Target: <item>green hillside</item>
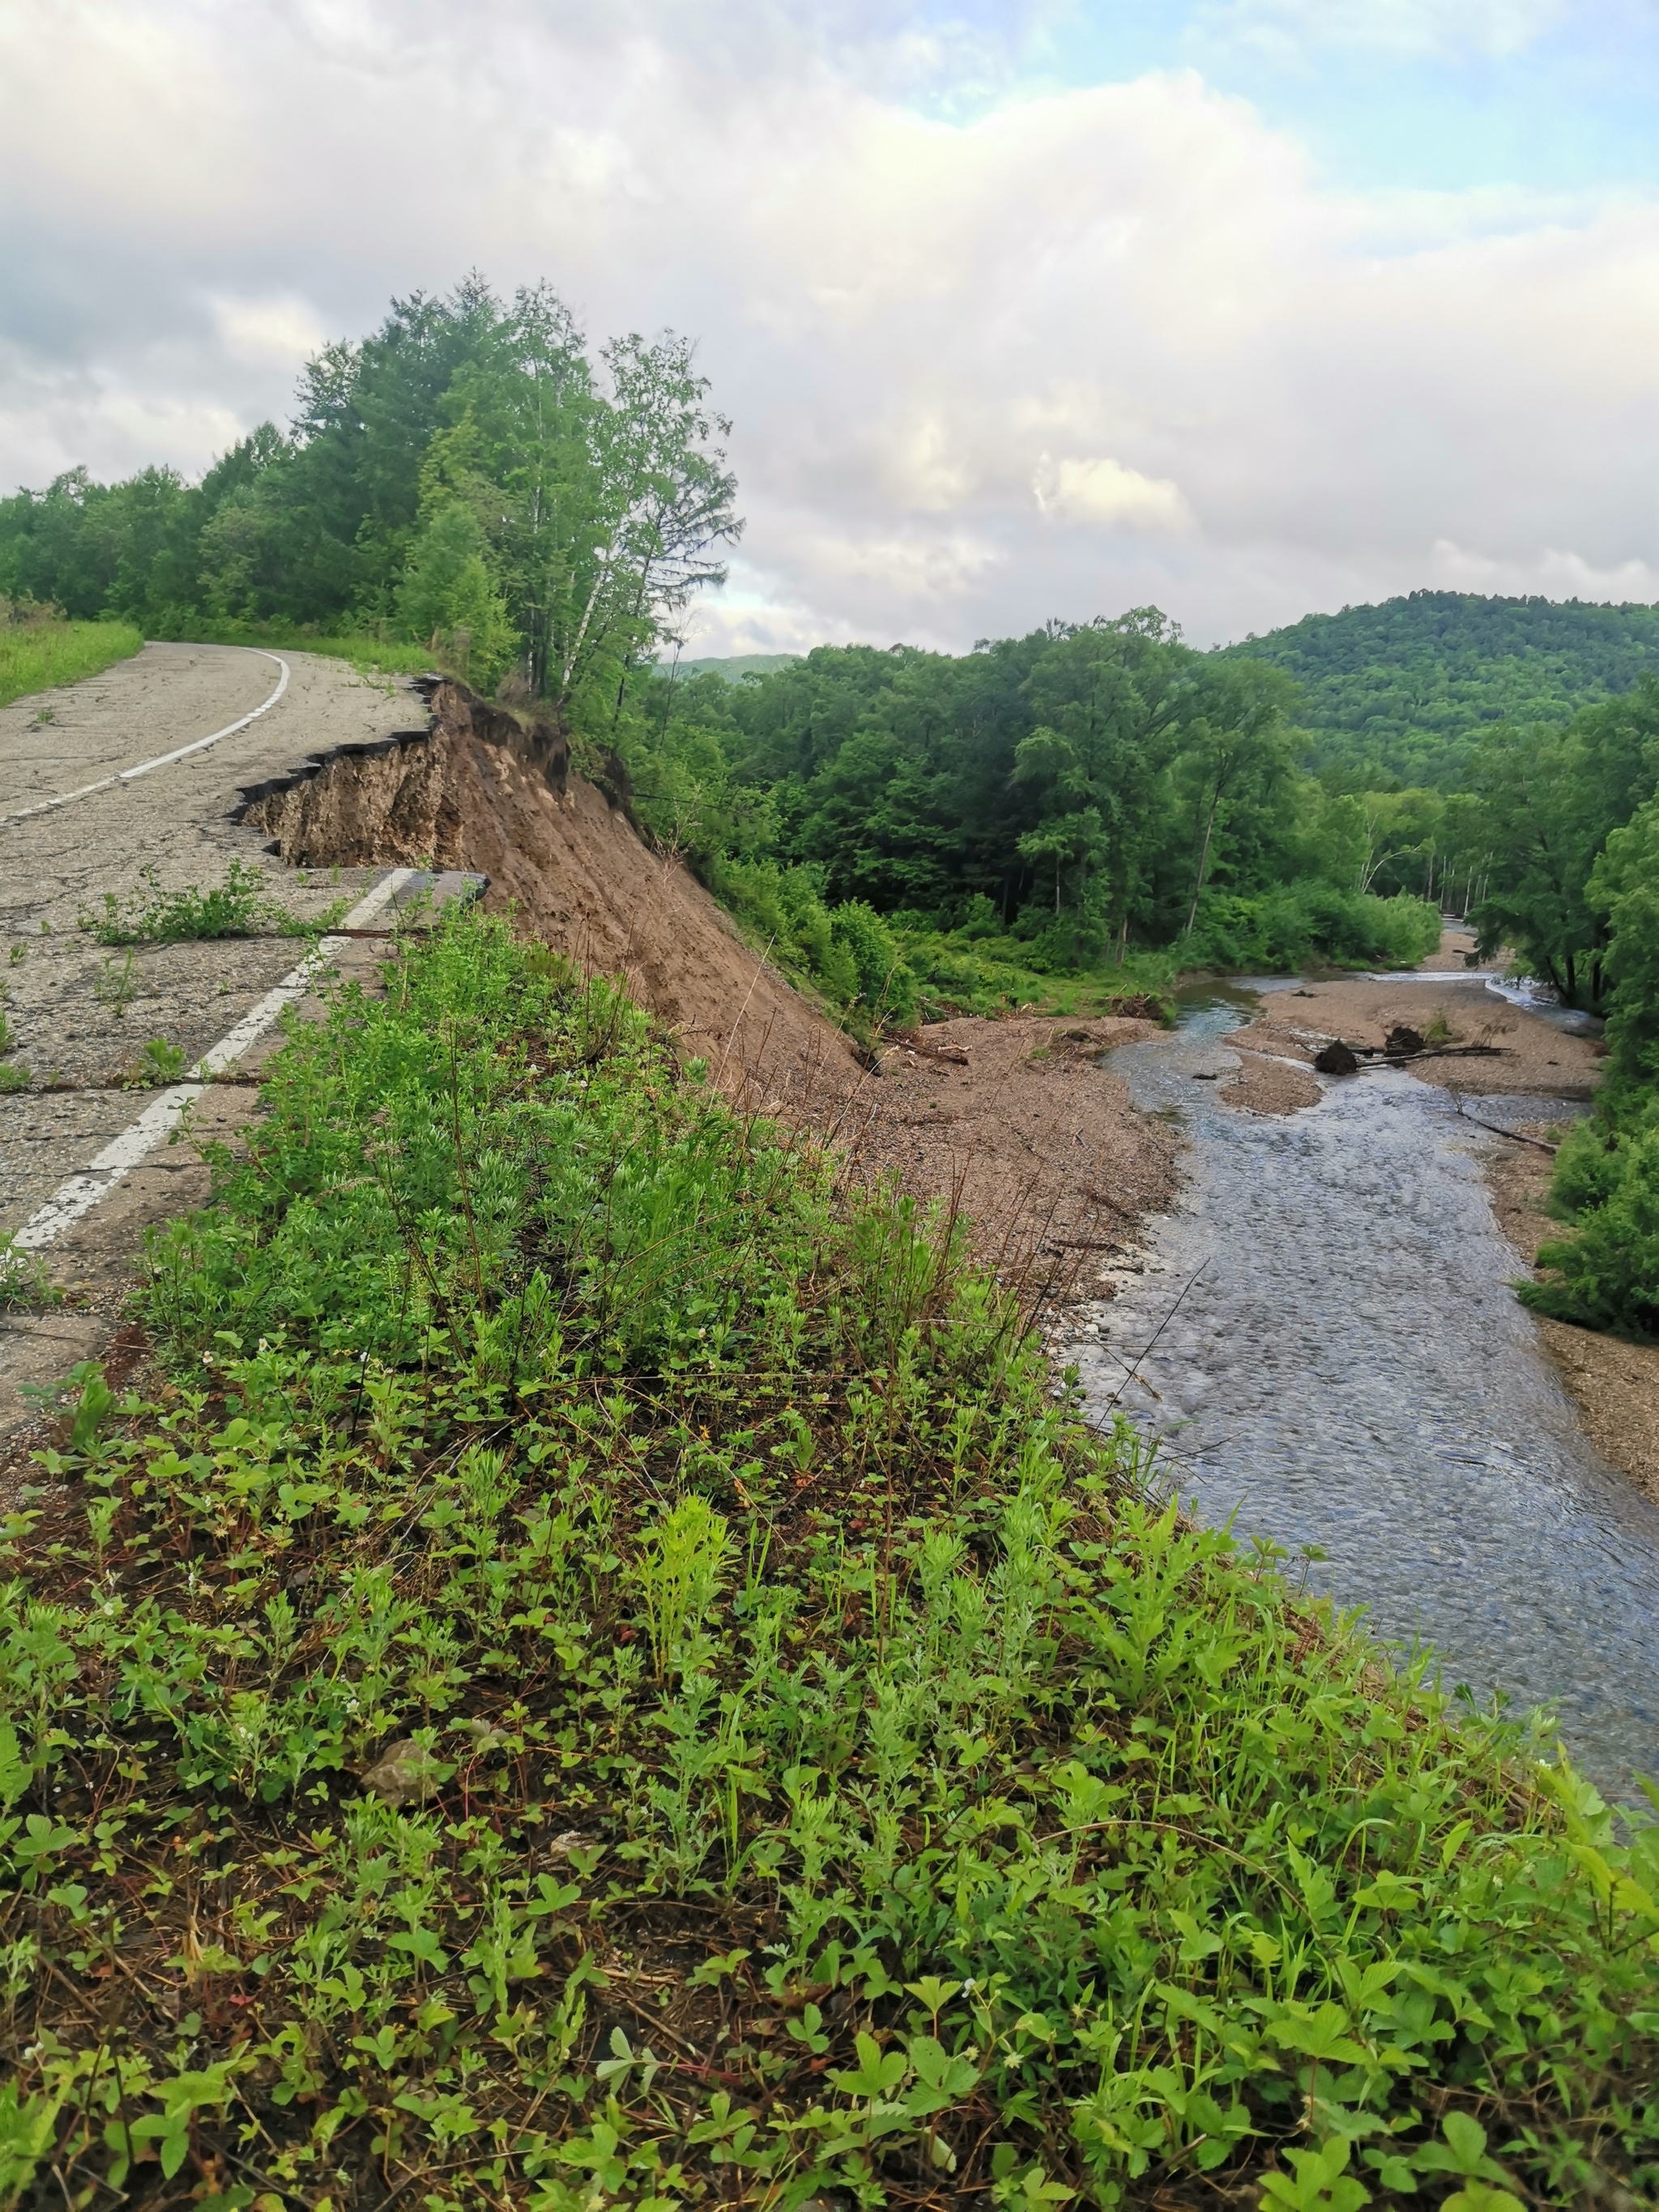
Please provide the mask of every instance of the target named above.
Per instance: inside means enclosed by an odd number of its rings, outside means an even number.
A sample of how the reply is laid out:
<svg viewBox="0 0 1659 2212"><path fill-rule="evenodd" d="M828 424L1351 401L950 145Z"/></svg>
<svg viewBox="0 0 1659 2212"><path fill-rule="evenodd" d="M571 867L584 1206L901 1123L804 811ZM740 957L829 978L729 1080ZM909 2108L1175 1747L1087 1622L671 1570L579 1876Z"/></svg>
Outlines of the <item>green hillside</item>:
<svg viewBox="0 0 1659 2212"><path fill-rule="evenodd" d="M1221 649L1221 656L1271 660L1294 676L1302 690L1313 740L1307 765L1340 787L1363 788L1388 784L1458 786L1475 732L1493 722L1566 722L1580 707L1628 690L1642 674L1659 672L1659 608L1420 591L1377 605L1344 608L1338 616L1310 615L1292 625Z"/></svg>
<svg viewBox="0 0 1659 2212"><path fill-rule="evenodd" d="M749 675L769 675L795 664L801 656L781 653L776 654L747 654L679 660L677 664L665 661L659 664L660 672L683 679L697 675L711 674L734 684Z"/></svg>

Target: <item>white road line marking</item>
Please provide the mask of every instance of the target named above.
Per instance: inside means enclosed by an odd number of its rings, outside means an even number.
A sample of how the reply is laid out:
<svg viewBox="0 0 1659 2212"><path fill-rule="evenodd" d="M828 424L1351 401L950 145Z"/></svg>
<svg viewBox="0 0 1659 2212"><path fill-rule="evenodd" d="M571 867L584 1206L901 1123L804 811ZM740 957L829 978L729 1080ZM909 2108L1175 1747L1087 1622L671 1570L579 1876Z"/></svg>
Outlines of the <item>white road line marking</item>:
<svg viewBox="0 0 1659 2212"><path fill-rule="evenodd" d="M24 821L64 806L84 796L131 781L209 747L244 729L279 703L289 684L291 672L289 664L278 655L260 648L241 647L274 662L281 672L275 688L261 705L220 731L73 791L0 817L0 825Z"/></svg>
<svg viewBox="0 0 1659 2212"><path fill-rule="evenodd" d="M58 1240L172 1135L187 1107L203 1094L209 1079L235 1062L272 1024L284 1007L307 996L316 976L349 941L344 937L328 936L190 1070L187 1080L162 1092L78 1175L70 1177L32 1217L10 1242L13 1250L39 1250ZM416 872L410 868L390 871L348 915L340 927L347 930L365 928Z"/></svg>

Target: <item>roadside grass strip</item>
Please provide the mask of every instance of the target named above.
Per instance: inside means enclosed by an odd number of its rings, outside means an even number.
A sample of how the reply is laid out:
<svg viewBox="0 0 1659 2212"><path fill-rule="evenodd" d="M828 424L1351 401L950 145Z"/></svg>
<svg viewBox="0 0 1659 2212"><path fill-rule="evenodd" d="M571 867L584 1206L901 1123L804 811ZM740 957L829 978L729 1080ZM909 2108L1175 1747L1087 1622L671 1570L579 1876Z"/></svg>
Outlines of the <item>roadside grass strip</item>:
<svg viewBox="0 0 1659 2212"><path fill-rule="evenodd" d="M1281 1581L1274 1559L1170 1510L1131 1432L1091 1432L951 1223L838 1182L835 1159L729 1106L620 994L471 911L392 952L384 1000L340 987L325 1024L292 1026L246 1153L220 1155L214 1208L153 1237L143 1308L157 1360L122 1397L94 1370L4 1530L10 1580L0 1622L1 1988L0 2200L248 2207L957 2206L1445 2203L1457 2212L1644 2198L1658 2182L1659 1850L1652 1827L1622 1828L1552 1749L1547 1728L1484 1716L1388 1671L1360 1634Z"/></svg>
<svg viewBox="0 0 1659 2212"><path fill-rule="evenodd" d="M97 674L117 661L137 654L144 642L142 634L130 623L98 622L0 623L0 707L20 698L70 684Z"/></svg>

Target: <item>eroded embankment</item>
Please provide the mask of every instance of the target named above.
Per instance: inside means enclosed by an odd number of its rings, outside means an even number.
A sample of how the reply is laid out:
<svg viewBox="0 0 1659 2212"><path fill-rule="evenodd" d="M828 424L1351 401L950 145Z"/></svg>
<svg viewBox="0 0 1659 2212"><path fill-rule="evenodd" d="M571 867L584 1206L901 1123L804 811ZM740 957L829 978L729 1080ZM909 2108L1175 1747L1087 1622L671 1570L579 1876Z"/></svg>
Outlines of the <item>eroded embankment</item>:
<svg viewBox="0 0 1659 2212"><path fill-rule="evenodd" d="M516 908L527 931L563 951L584 971L624 976L631 991L677 1033L684 1051L757 1089L793 1097L817 1083L850 1084L857 1070L845 1038L744 945L718 906L683 866L648 851L628 817L624 786L610 793L572 770L567 734L549 720L521 720L453 682L433 689L431 729L333 756L311 775L252 797L244 819L268 832L283 859L306 866L434 860L441 867L483 871L489 876L489 905Z"/></svg>
<svg viewBox="0 0 1659 2212"><path fill-rule="evenodd" d="M1101 1051L1156 1032L1144 1021L963 1020L933 1026L865 1066L842 1032L743 941L724 911L683 865L649 849L629 817L626 778L612 774L608 790L573 769L566 733L547 719L520 719L450 681L431 689L431 727L334 755L306 775L251 794L244 820L266 832L283 859L304 866L422 862L488 873L489 907L515 908L524 931L563 951L583 971L617 975L741 1104L806 1122L843 1148L852 1170L866 1181L896 1174L915 1196L958 1206L975 1224L980 1249L1000 1267L1063 1291L1121 1244L1140 1212L1169 1201L1177 1141L1167 1127L1133 1111L1122 1085L1093 1065Z"/></svg>

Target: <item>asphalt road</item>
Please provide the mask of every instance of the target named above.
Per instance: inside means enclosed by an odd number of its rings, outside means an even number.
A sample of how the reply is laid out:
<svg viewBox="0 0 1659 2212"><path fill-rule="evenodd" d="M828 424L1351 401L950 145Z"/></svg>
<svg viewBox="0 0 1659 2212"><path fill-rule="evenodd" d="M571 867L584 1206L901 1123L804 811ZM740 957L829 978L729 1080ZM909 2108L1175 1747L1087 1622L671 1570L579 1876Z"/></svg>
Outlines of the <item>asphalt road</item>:
<svg viewBox="0 0 1659 2212"><path fill-rule="evenodd" d="M263 836L233 820L248 787L295 771L317 755L425 726L425 708L404 683L365 681L340 662L284 653L290 675L276 704L205 750L163 757L252 714L270 698L283 672L271 657L241 647L154 644L95 678L0 708L0 1001L15 1041L5 1065L30 1071L30 1087L0 1095L0 1235L15 1233L144 1109L143 1048L160 1039L192 1061L215 1044L294 967L305 947L282 935L110 951L78 925L112 893L119 900L222 883L233 860L263 869L268 895L294 916L310 920L376 882L380 870L295 872L266 854ZM145 1224L201 1202L207 1183L191 1146L161 1152L44 1255L75 1303L42 1315L0 1310L0 1437L21 1419L17 1382L50 1378L108 1340ZM194 1119L201 1133L222 1133L246 1116L252 1093L232 1087L210 1091Z"/></svg>

